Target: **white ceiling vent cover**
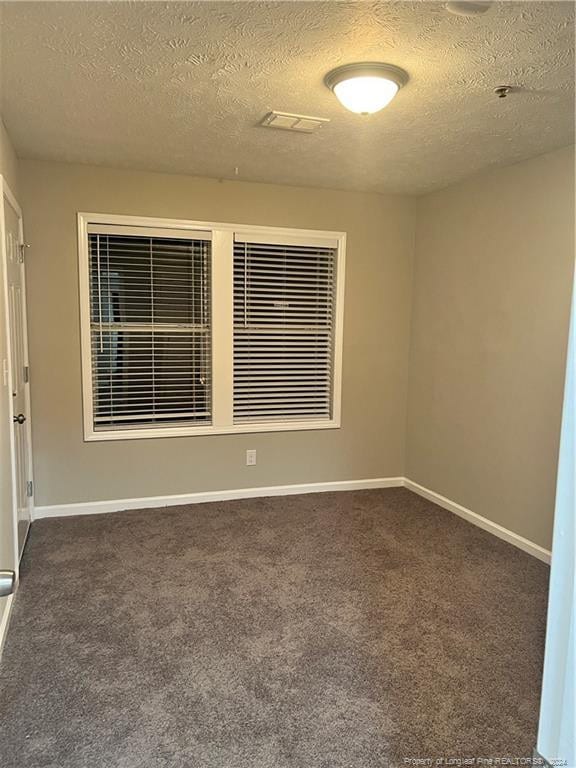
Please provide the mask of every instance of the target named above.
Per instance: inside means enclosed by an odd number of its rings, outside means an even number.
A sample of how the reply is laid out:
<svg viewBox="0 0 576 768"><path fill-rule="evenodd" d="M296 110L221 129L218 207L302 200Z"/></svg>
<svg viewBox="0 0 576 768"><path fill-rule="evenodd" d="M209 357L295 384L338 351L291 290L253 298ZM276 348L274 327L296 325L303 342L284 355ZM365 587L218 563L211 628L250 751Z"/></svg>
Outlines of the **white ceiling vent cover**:
<svg viewBox="0 0 576 768"><path fill-rule="evenodd" d="M325 123L331 122L329 119L288 113L276 111L271 111L260 121L259 125L265 127L291 131L307 133L312 133L319 129Z"/></svg>

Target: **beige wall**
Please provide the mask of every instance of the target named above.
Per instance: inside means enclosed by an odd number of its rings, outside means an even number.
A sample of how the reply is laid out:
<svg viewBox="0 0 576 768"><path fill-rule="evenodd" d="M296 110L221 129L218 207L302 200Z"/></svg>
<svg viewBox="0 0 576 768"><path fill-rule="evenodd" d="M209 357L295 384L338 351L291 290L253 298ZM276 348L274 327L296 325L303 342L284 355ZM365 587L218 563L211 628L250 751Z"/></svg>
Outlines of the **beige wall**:
<svg viewBox="0 0 576 768"><path fill-rule="evenodd" d="M407 477L545 547L551 544L557 459L574 254L574 151L569 148L484 174L421 199L418 206L407 437Z"/></svg>
<svg viewBox="0 0 576 768"><path fill-rule="evenodd" d="M219 489L403 475L415 201L406 198L212 180L80 166L23 161L22 166L22 193L27 241L31 244L27 265L36 499L39 505L172 494ZM348 231L344 343L342 429L323 431L83 443L82 431L76 221L76 211L119 213ZM245 467L245 449L258 449L258 466Z"/></svg>
<svg viewBox="0 0 576 768"><path fill-rule="evenodd" d="M481 176L419 199L231 182L30 161L21 162L22 198L28 243L28 287L33 419L37 501L39 505L172 494L219 489L404 475L547 548L550 543L574 242L573 150L566 149ZM228 221L242 223L344 230L348 232L345 316L342 429L325 431L88 443L82 440L76 220L77 210ZM245 449L258 449L258 466L245 468ZM416 267L413 275L414 233L417 214Z"/></svg>

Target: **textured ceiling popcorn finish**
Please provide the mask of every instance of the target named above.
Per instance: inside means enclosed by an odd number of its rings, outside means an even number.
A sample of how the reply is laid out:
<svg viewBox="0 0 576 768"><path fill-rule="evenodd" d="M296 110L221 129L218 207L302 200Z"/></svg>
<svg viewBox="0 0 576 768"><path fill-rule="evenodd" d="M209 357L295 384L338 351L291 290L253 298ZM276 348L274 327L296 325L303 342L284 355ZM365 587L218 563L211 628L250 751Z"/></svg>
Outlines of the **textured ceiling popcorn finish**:
<svg viewBox="0 0 576 768"><path fill-rule="evenodd" d="M3 4L3 116L20 156L224 178L237 178L254 181L387 192L421 193L450 183L490 166L511 163L574 142L574 5L570 2L496 2L485 15L469 18L448 14L443 3L429 2L40 2ZM325 72L341 64L368 60L391 62L409 72L410 81L388 108L367 118L347 112L323 84ZM275 109L301 114L319 114L331 120L319 132L307 135L257 128L263 115ZM492 90L503 82L520 88L505 99L498 99Z"/></svg>

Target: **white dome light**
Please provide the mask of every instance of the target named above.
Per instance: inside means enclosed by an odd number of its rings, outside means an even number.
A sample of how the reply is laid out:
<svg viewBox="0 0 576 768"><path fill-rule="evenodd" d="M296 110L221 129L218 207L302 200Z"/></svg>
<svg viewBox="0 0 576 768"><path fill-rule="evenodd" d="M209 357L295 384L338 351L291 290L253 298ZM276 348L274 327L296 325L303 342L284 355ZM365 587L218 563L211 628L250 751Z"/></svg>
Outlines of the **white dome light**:
<svg viewBox="0 0 576 768"><path fill-rule="evenodd" d="M360 114L371 114L377 112L387 106L392 100L398 91L409 80L406 71L392 65L371 62L356 64L344 65L333 70L327 74L324 81L327 87L333 91L343 106L353 112Z"/></svg>
<svg viewBox="0 0 576 768"><path fill-rule="evenodd" d="M451 13L462 16L474 16L483 14L487 12L493 4L491 0L453 0L446 3L446 9Z"/></svg>

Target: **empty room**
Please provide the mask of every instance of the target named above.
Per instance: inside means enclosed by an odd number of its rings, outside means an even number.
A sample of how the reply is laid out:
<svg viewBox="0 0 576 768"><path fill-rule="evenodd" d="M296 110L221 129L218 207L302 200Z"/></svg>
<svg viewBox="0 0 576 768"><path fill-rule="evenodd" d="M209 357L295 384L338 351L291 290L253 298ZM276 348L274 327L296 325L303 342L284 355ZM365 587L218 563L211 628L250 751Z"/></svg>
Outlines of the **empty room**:
<svg viewBox="0 0 576 768"><path fill-rule="evenodd" d="M571 2L409 1L74 2L0 2L0 768L408 768L412 766L576 766L574 686L575 524L574 336L575 214L575 4Z"/></svg>

